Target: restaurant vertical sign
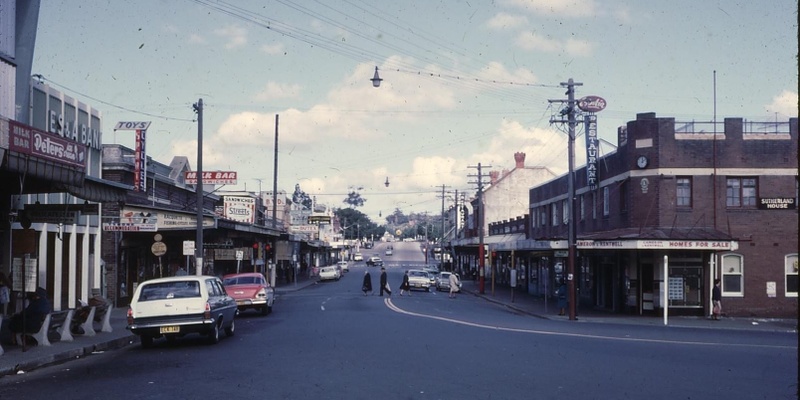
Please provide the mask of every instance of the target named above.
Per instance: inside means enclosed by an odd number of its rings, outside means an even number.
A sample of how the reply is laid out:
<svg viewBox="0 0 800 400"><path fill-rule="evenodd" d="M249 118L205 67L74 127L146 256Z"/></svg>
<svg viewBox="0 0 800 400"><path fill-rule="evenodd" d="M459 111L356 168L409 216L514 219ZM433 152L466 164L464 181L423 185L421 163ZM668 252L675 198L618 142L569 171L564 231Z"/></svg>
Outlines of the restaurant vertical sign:
<svg viewBox="0 0 800 400"><path fill-rule="evenodd" d="M585 119L586 160L587 182L587 187L591 190L596 190L598 186L598 172L597 165L599 154L599 138L597 128L597 118L596 113L606 108L606 101L602 97L596 96L586 96L578 100L578 106L582 111L586 112Z"/></svg>
<svg viewBox="0 0 800 400"><path fill-rule="evenodd" d="M117 123L114 130L131 130L135 131L135 145L134 168L134 190L143 192L146 191L146 132L150 125L150 121L144 122L121 121Z"/></svg>

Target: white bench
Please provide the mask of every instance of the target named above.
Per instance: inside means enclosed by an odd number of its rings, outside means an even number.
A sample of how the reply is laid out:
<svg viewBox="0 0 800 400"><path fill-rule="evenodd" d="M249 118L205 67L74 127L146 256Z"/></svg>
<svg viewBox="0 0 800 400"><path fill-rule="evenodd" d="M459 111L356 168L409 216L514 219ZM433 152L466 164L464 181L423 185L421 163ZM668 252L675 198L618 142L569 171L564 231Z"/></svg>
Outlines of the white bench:
<svg viewBox="0 0 800 400"><path fill-rule="evenodd" d="M34 338L40 346L50 346L51 344L48 338L48 334L50 327L51 315L52 314L48 313L45 318L38 332L34 333L26 332L28 336L30 336ZM17 343L24 343L24 338L22 333L17 333Z"/></svg>
<svg viewBox="0 0 800 400"><path fill-rule="evenodd" d="M75 311L73 308L66 311L54 312L51 313L50 330L55 329L59 336L59 341L73 341L74 339L71 333L71 327L72 321Z"/></svg>
<svg viewBox="0 0 800 400"><path fill-rule="evenodd" d="M113 307L110 303L107 307L105 312L102 318L100 331L103 332L112 332L113 330L110 323L110 318Z"/></svg>
<svg viewBox="0 0 800 400"><path fill-rule="evenodd" d="M95 336L96 333L93 326L94 319L96 311L96 307L92 306L87 317L85 321L81 323L80 327L83 331L82 335L89 336Z"/></svg>

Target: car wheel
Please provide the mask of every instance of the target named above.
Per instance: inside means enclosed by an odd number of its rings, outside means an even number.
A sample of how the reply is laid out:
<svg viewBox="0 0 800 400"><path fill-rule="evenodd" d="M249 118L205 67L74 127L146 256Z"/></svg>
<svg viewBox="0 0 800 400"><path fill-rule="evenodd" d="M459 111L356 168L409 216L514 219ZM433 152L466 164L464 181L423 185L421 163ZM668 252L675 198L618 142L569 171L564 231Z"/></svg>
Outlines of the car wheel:
<svg viewBox="0 0 800 400"><path fill-rule="evenodd" d="M227 337L231 337L234 336L235 332L235 320L232 319L230 325L230 326L225 328L225 333Z"/></svg>
<svg viewBox="0 0 800 400"><path fill-rule="evenodd" d="M219 327L216 325L214 325L211 330L208 334L208 343L211 344L216 344L218 343L220 339L219 332Z"/></svg>
<svg viewBox="0 0 800 400"><path fill-rule="evenodd" d="M140 337L141 347L144 348L149 348L153 346L153 337L151 336L145 335L141 335Z"/></svg>

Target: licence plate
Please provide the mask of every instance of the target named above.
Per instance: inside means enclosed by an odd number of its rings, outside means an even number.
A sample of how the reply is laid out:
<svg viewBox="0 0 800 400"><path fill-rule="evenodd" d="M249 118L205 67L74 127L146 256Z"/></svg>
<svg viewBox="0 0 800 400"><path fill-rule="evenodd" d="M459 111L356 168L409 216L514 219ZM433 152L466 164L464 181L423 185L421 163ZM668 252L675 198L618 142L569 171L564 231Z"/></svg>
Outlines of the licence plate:
<svg viewBox="0 0 800 400"><path fill-rule="evenodd" d="M238 306L246 305L250 305L251 303L251 301L249 300L237 300L236 302Z"/></svg>
<svg viewBox="0 0 800 400"><path fill-rule="evenodd" d="M174 333L179 333L180 331L180 327L178 326L162 326L164 327L160 327L160 332L161 334Z"/></svg>

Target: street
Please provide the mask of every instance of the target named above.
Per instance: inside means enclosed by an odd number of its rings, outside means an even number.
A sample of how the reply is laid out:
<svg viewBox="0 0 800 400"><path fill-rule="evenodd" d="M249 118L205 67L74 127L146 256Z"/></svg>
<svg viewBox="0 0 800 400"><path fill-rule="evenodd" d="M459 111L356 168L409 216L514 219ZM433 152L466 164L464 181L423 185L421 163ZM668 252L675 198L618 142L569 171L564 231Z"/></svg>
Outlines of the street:
<svg viewBox="0 0 800 400"><path fill-rule="evenodd" d="M235 337L223 338L218 345L208 345L195 335L170 344L160 339L151 350L138 345L0 380L0 399L110 399L193 399L223 396L230 398L309 399L508 399L512 398L633 399L795 399L797 371L797 335L788 333L714 330L611 324L579 324L568 321L547 320L518 314L465 293L449 300L446 293L414 291L411 296L398 296L404 267L422 261L419 243L393 243L395 255L384 257L384 243L364 254L379 253L386 263L393 295L389 297L365 296L359 291L366 266L355 262L341 280L321 283L280 296L274 313L265 318L248 312L238 317ZM376 288L380 268L368 268Z"/></svg>

